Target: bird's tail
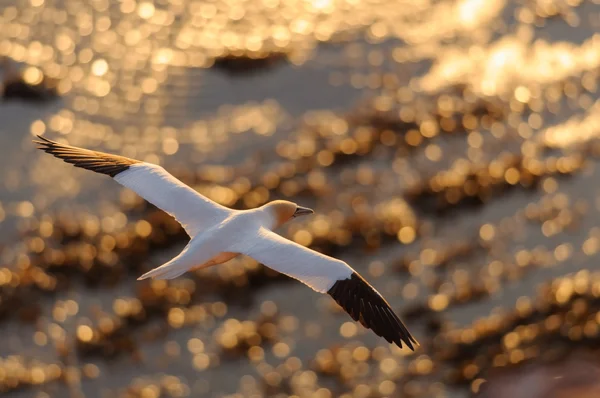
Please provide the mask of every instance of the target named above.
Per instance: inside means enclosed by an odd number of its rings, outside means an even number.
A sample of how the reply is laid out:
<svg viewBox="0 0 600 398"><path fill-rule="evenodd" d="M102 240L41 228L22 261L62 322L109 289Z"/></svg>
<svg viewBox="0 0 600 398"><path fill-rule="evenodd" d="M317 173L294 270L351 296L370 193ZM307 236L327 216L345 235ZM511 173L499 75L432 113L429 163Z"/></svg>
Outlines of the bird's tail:
<svg viewBox="0 0 600 398"><path fill-rule="evenodd" d="M173 279L185 273L188 269L180 269L168 267L163 268L163 266L160 266L144 274L137 278L137 280L143 280L148 278L159 279Z"/></svg>
<svg viewBox="0 0 600 398"><path fill-rule="evenodd" d="M180 254L180 255L176 257L164 264L147 272L139 277L138 280L143 280L148 278L161 279L173 279L183 274L188 271L191 267L185 259L185 257Z"/></svg>

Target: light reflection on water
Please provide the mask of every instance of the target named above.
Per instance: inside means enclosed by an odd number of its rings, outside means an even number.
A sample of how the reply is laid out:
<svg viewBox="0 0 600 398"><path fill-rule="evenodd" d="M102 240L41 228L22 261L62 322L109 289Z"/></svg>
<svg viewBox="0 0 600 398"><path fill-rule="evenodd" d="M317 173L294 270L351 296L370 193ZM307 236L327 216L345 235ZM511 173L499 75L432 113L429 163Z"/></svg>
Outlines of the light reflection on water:
<svg viewBox="0 0 600 398"><path fill-rule="evenodd" d="M598 86L600 7L597 1L496 1L298 0L93 2L28 0L3 2L0 12L0 55L20 63L21 78L28 84L55 83L60 98L36 105L7 99L0 107L0 182L0 295L1 333L7 337L0 345L0 391L10 391L10 396L122 396L126 397L254 395L343 396L464 396L483 387L492 370L527 361L544 363L547 345L568 352L580 342L596 344L598 276L586 273L556 281L538 295L536 285L595 265L599 244L595 175L598 133ZM247 258L169 283L139 284L136 275L167 260L186 243L174 222L106 179L88 174L35 151L29 140L36 134L159 163L215 201L240 208L257 206L276 197L290 197L317 209L316 216L282 231L288 237L346 260L371 281L406 318L422 346L417 354L391 347L353 323L327 298L269 273ZM561 321L569 326L562 332L554 326Z"/></svg>

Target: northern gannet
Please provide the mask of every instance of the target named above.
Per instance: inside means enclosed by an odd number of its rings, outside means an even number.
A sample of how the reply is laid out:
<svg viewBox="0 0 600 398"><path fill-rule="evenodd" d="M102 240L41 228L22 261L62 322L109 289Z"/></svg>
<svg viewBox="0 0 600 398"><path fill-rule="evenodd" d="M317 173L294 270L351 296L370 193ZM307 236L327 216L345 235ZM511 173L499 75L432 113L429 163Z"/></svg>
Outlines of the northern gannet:
<svg viewBox="0 0 600 398"><path fill-rule="evenodd" d="M378 335L401 348L403 342L412 350L417 342L384 298L365 279L346 263L304 247L273 232L275 228L296 217L310 214L314 211L288 201L276 200L251 210L233 210L218 204L197 192L174 177L161 166L125 157L80 148L60 143L38 136L38 148L78 167L108 175L124 186L134 191L143 198L174 217L183 227L191 239L181 253L166 263L144 274L138 278L173 279L188 271L223 263L241 254L246 255L275 270L300 281L319 293L327 293L355 320Z"/></svg>

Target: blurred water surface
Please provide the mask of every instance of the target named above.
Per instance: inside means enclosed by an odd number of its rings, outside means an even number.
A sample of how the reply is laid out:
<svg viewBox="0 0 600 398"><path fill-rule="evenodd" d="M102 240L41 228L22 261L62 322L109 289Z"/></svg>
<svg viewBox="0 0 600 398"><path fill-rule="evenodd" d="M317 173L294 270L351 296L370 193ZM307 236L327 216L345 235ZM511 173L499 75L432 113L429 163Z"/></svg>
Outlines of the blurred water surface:
<svg viewBox="0 0 600 398"><path fill-rule="evenodd" d="M600 3L596 0L468 0L460 1L340 0L84 1L0 1L0 52L5 89L15 78L35 87L55 85L57 98L34 102L5 96L0 108L0 391L7 397L257 397L262 396L345 397L490 397L547 396L543 389L561 379L555 396L596 396L593 370L600 337L600 277L597 266L600 239L597 176L600 128ZM281 234L346 261L381 290L422 344L415 353L392 346L354 323L327 298L270 271L246 258L168 282L136 282L136 276L176 255L188 239L174 221L109 179L67 165L37 150L30 141L36 133L75 145L156 162L213 200L237 208L255 207L275 198L289 198L316 210L315 217L290 223Z"/></svg>

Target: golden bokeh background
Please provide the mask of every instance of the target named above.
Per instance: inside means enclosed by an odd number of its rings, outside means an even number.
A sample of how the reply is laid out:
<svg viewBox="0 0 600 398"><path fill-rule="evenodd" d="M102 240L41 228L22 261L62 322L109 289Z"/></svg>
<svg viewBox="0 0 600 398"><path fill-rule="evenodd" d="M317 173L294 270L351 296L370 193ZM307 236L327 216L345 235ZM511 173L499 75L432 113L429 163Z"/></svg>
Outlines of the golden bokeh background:
<svg viewBox="0 0 600 398"><path fill-rule="evenodd" d="M160 398L169 397L439 397L534 398L595 397L599 395L600 299L600 205L597 170L600 153L600 1L594 0L15 0L0 0L0 68L3 100L0 109L0 394L9 398L86 397ZM174 256L186 243L186 235L174 220L107 178L76 169L36 150L31 141L35 135L158 163L214 201L239 209L255 207L276 198L287 198L315 209L316 215L289 224L279 232L297 242L345 260L382 292L422 345L414 352L392 346L352 321L328 296L321 296L245 257L169 281L137 282L135 277Z"/></svg>

